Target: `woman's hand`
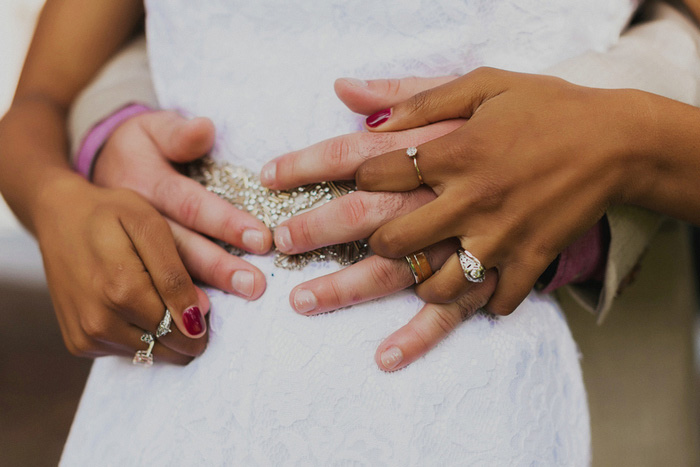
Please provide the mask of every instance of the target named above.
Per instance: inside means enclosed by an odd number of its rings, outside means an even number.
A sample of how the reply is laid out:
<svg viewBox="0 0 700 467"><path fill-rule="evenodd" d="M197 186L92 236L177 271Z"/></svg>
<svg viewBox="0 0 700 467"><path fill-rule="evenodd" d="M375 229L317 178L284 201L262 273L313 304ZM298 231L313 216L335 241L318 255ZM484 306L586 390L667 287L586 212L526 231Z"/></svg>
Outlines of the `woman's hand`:
<svg viewBox="0 0 700 467"><path fill-rule="evenodd" d="M529 293L537 279L558 253L600 219L611 202L624 202L630 170L629 157L637 143L627 115L644 111L626 90L602 90L580 87L556 78L482 68L437 88L420 93L379 113L381 119L371 115L367 120L369 130L376 132L405 130L452 119L469 119L451 133L417 146L416 162L424 182L438 195L435 200L408 214L383 225L370 238L370 245L377 254L389 258L397 258L452 237L458 238L462 247L479 259L485 268L498 270L498 286L485 309L497 314L507 314L513 311ZM420 183L414 162L403 148L366 160L355 173L359 189L376 192L404 192L418 188ZM431 303L449 303L465 294L475 284L466 280L456 252L445 263L441 270L416 289L420 297Z"/></svg>
<svg viewBox="0 0 700 467"><path fill-rule="evenodd" d="M167 309L171 312L173 323L172 332L158 339L153 350L154 360L185 364L205 350L207 340L205 316L210 306L205 294L194 286L178 255L170 229L161 215L138 195L130 191L97 188L74 175L45 188L41 196L41 210L35 218L36 233L44 259L46 274L56 313L66 346L72 354L82 356L123 355L131 357L138 350L145 350L147 345L139 340L146 330L154 334Z"/></svg>
<svg viewBox="0 0 700 467"><path fill-rule="evenodd" d="M129 188L141 194L168 218L183 262L192 276L214 287L250 300L258 299L265 290L265 277L259 269L245 261L230 254L205 236L219 239L253 253L263 254L271 248L272 235L262 222L243 212L204 188L200 184L177 172L171 163L185 163L203 156L211 149L214 139L214 127L210 120L203 118L189 120L172 111L155 111L133 117L120 125L108 139L96 162L93 173L93 181L100 186Z"/></svg>
<svg viewBox="0 0 700 467"><path fill-rule="evenodd" d="M279 226L275 232L275 244L285 253L299 253L323 246L366 238L386 222L406 214L435 199L435 194L426 187L406 193L371 193L359 191L339 198L306 213L293 217ZM422 143L449 133L460 126L460 122L443 122L419 129L393 133L358 133L337 137L280 157L267 164L262 171L262 181L268 187L282 189L325 180L350 179L362 162L382 152ZM406 260L372 256L337 272L295 286L290 295L290 303L297 312L307 315L322 313L396 293L414 284L414 278ZM384 370L391 371L405 367L430 350L464 320L485 304L495 288L496 276L491 274L484 283L475 285L469 294L449 304L426 304L413 319L386 339L378 348L375 357L378 366ZM450 81L453 77L431 79L375 80L366 84L352 80L337 80L336 93L353 110L366 115L399 102L420 91ZM423 250L432 269L437 271L458 245L454 241L447 240Z"/></svg>

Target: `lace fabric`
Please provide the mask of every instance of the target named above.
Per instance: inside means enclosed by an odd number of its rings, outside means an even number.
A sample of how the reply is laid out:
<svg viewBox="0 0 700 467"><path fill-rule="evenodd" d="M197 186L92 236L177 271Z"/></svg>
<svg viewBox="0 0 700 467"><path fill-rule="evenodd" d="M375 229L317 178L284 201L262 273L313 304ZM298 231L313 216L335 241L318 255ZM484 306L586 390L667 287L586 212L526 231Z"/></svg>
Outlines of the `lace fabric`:
<svg viewBox="0 0 700 467"><path fill-rule="evenodd" d="M211 290L210 342L206 353L184 368L155 363L148 371L133 367L127 358L100 358L94 365L62 459L64 465L382 465L586 465L589 461L589 420L576 347L557 304L550 297L532 293L512 315L494 320L478 313L422 359L394 374L379 372L372 358L381 340L407 322L424 305L411 290L317 317L297 316L287 303L292 286L338 269L337 263L313 263L298 272L275 268L271 256L245 256L266 274L269 286L261 299L251 302ZM340 134L361 130L362 117L349 113L333 94L333 79L342 76L368 78L459 74L483 64L533 72L589 49L603 49L615 41L636 6L630 0L561 0L553 3L530 0L412 0L403 2L322 0L318 1L147 1L149 51L157 92L163 106L213 118L218 132L213 158L257 170L270 158Z"/></svg>

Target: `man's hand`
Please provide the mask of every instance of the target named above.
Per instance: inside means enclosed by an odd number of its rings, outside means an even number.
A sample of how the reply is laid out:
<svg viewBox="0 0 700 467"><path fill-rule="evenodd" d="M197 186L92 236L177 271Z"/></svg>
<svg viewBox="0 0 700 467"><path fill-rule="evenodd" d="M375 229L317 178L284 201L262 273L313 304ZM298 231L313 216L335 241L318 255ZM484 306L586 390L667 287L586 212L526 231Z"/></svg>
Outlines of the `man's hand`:
<svg viewBox="0 0 700 467"><path fill-rule="evenodd" d="M93 173L94 182L100 186L130 188L143 196L168 219L180 254L187 269L192 276L207 284L250 300L258 299L265 289L265 277L258 269L245 261L226 252L207 237L218 239L253 253L262 254L270 249L272 238L270 231L260 221L236 208L177 171L170 163L185 163L205 155L213 145L215 131L212 122L205 118L186 119L173 111L157 111L133 117L118 127L107 141L96 162Z"/></svg>

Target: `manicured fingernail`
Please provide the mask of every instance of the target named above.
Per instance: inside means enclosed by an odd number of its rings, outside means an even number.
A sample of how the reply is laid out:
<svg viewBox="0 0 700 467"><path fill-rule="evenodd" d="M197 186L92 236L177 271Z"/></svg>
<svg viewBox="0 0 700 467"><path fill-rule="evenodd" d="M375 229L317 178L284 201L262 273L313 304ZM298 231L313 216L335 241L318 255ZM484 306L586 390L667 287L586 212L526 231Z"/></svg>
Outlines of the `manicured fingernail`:
<svg viewBox="0 0 700 467"><path fill-rule="evenodd" d="M366 118L366 125L372 128L376 128L387 121L391 115L392 112L391 109L385 109L373 114Z"/></svg>
<svg viewBox="0 0 700 467"><path fill-rule="evenodd" d="M385 369L390 370L394 369L400 364L403 359L403 354L400 348L393 346L381 353L380 360Z"/></svg>
<svg viewBox="0 0 700 467"><path fill-rule="evenodd" d="M300 313L306 313L311 311L315 309L318 305L316 297L314 293L308 290L300 289L295 292L293 300L293 304L296 311Z"/></svg>
<svg viewBox="0 0 700 467"><path fill-rule="evenodd" d="M251 297L253 293L254 289L254 275L252 272L243 270L235 271L232 277L232 283L233 289L241 295L245 297Z"/></svg>
<svg viewBox="0 0 700 467"><path fill-rule="evenodd" d="M201 312L197 306L193 306L185 310L182 317L183 319L183 323L188 333L192 335L198 335L202 333L206 328L206 324L203 316Z"/></svg>
<svg viewBox="0 0 700 467"><path fill-rule="evenodd" d="M344 78L342 79L352 86L361 87L366 87L369 85L368 81L354 78Z"/></svg>
<svg viewBox="0 0 700 467"><path fill-rule="evenodd" d="M262 252L264 249L264 234L258 230L252 229L248 229L243 232L242 237L242 243L246 248L255 252Z"/></svg>
<svg viewBox="0 0 700 467"><path fill-rule="evenodd" d="M292 249L293 245L289 229L285 226L276 227L274 236L276 245L280 251L284 252L288 252Z"/></svg>
<svg viewBox="0 0 700 467"><path fill-rule="evenodd" d="M270 185L274 183L276 178L276 162L269 162L261 169L261 181L263 185Z"/></svg>

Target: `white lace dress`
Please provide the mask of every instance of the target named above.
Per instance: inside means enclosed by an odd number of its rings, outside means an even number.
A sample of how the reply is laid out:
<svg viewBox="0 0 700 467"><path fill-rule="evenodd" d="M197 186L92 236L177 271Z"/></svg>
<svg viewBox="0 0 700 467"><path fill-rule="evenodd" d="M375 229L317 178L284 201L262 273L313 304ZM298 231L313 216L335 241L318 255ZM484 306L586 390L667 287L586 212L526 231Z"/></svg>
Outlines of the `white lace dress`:
<svg viewBox="0 0 700 467"><path fill-rule="evenodd" d="M247 257L267 274L268 289L259 301L250 302L216 291L211 291L210 342L205 354L184 368L158 363L148 370L132 366L129 359L112 357L96 360L61 460L64 465L581 465L589 463L589 421L576 346L554 299L533 294L510 316L492 320L480 315L462 325L434 350L404 370L388 374L377 369L372 356L381 340L405 323L423 306L412 290L325 315L307 318L292 311L287 298L292 286L338 269L335 263L314 264L300 271L277 270L269 257ZM213 118L218 132L214 157L257 170L270 158L330 137L361 129L362 117L349 113L333 94L333 80L343 76L366 78L445 75L466 72L482 64L523 71L536 71L589 49L603 49L615 41L636 6L631 0L404 0L400 2L377 0L285 0L227 1L148 0L147 31L155 85L163 106Z"/></svg>

